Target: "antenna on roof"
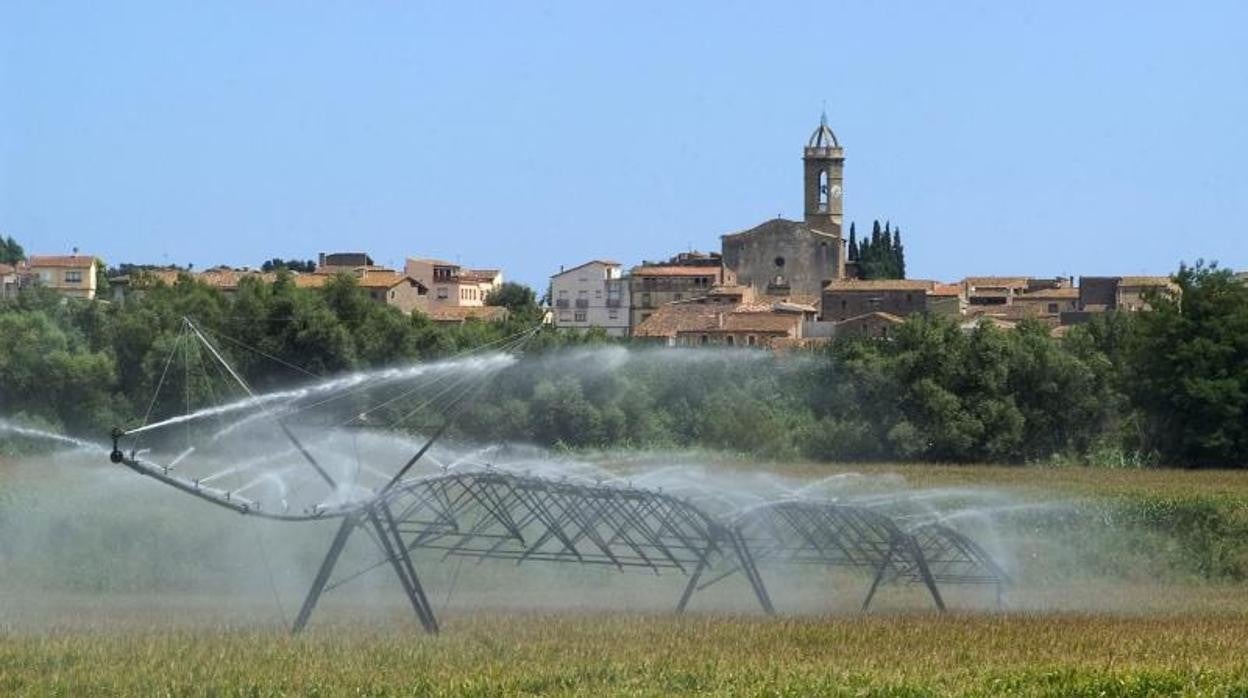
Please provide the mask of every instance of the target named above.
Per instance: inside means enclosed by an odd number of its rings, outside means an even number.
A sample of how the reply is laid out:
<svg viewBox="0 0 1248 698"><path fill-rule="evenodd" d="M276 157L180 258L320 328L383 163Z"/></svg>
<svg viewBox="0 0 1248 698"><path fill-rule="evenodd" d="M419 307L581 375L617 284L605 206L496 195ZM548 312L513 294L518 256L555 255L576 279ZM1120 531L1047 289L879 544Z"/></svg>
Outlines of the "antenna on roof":
<svg viewBox="0 0 1248 698"><path fill-rule="evenodd" d="M821 116L820 125L826 127L827 125L826 98L822 103Z"/></svg>

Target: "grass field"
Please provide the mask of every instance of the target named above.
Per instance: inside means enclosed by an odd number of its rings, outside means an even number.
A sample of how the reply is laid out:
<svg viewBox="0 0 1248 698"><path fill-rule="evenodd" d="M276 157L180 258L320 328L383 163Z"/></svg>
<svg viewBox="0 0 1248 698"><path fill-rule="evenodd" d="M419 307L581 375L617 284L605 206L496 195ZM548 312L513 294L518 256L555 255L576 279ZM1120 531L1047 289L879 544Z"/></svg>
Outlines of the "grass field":
<svg viewBox="0 0 1248 698"><path fill-rule="evenodd" d="M0 695L488 695L529 694L946 695L1248 695L1248 556L1248 471L1101 470L1061 467L752 465L804 481L848 471L901 482L908 488L986 488L1017 494L1020 500L1080 502L1075 511L1025 515L1048 546L1019 561L1027 577L1010 612L930 613L923 598L889 590L879 613L865 616L850 611L858 596L841 605L815 601L785 606L805 613L774 618L732 612L749 608L749 597L727 588L723 596L745 600L740 606L699 599L688 617L665 614L681 580L612 576L602 585L550 568L514 569L462 584L442 614L444 633L425 638L401 606L349 607L356 591L331 599L305 635L291 638L262 598L249 605L187 585L229 563L256 567L247 521L208 510L165 530L164 522L183 511L153 483L101 479L83 492L66 492L43 482L42 470L1 465L0 522L11 530L57 529L56 541L78 541L84 547L71 556L33 559L25 549L0 544L5 576L0 577ZM203 550L228 528L242 543L221 546L211 564L176 557L187 543ZM118 497L118 486L135 505L113 518L91 513L99 497ZM431 565L428 580L441 599L448 571ZM18 590L11 581L32 562L45 565ZM293 604L308 572L303 568L283 595ZM735 472L748 466L726 459L713 467ZM83 572L83 559L109 579ZM542 612L506 610L513 601ZM1065 566L1047 577L1042 573L1058 562ZM1076 575L1091 560L1105 563ZM148 566L161 574L133 574ZM133 545L120 539L142 532Z"/></svg>

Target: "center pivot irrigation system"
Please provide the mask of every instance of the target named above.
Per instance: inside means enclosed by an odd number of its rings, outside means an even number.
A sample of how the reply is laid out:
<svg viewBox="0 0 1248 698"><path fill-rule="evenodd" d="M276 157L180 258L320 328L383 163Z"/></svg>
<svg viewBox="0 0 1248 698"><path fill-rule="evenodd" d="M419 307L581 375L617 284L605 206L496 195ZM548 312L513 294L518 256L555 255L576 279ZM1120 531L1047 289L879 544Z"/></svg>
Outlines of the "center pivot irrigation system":
<svg viewBox="0 0 1248 698"><path fill-rule="evenodd" d="M536 475L481 462L472 454L435 464L435 443L537 331L530 329L481 349L438 362L338 377L260 394L255 393L208 334L273 360L278 359L186 319L171 352L142 425L113 431L111 460L198 498L246 515L285 521L340 520L339 525L293 625L295 633L305 627L323 593L378 567L391 567L425 631L436 634L439 625L413 560L416 552L457 559L570 564L683 575L687 580L675 609L683 612L696 592L738 574L746 580L766 614L776 610L760 570L780 565L863 569L872 580L861 605L867 610L882 583L921 584L943 612L942 584L991 585L1000 593L1011 579L980 545L939 522L909 527L871 507L804 498L779 499L736 508L694 503L693 499L617 481L574 476ZM345 548L357 531L372 539L381 560L334 578ZM155 406L183 408L180 414L157 422L148 422ZM161 402L162 389L179 383L188 397ZM236 400L223 400L212 379L231 384ZM398 467L388 472L375 461L390 459ZM385 448L374 448L377 434L385 434ZM400 435L424 433L414 442Z"/></svg>

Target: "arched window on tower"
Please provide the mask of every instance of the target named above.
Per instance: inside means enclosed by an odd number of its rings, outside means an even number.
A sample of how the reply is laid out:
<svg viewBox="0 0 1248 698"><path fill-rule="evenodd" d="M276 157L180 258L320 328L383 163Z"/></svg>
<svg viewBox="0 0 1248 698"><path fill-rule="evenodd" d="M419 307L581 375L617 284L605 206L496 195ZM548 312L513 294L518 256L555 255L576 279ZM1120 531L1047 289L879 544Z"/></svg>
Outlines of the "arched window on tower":
<svg viewBox="0 0 1248 698"><path fill-rule="evenodd" d="M819 180L819 212L827 212L829 203L829 194L828 171L825 169L820 171Z"/></svg>

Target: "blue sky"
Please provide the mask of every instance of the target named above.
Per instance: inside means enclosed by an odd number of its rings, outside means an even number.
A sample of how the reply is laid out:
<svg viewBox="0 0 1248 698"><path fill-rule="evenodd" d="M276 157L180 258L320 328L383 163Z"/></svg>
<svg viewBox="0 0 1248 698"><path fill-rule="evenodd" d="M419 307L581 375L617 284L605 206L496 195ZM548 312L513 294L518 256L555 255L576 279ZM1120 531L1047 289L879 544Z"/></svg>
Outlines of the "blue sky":
<svg viewBox="0 0 1248 698"><path fill-rule="evenodd" d="M776 216L801 217L800 152L823 104L846 152L845 214L860 226L884 217L902 226L911 277L951 279L973 274L1162 274L1199 257L1248 268L1248 2L672 3L161 2L147 3L6 2L0 5L0 230L39 252L85 250L116 261L252 265L272 256L311 258L321 250L366 249L384 264L423 254L505 269L510 277L538 286L559 267L602 256L632 263L692 248L718 249L718 237Z"/></svg>

